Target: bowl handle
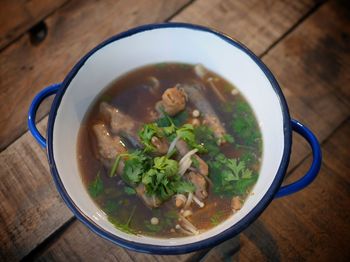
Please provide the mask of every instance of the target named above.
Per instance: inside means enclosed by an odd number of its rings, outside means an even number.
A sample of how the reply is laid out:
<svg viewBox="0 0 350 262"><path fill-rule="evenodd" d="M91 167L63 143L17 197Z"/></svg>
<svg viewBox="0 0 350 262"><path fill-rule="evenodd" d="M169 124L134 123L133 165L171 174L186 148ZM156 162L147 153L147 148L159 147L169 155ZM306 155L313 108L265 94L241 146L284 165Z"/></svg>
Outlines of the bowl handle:
<svg viewBox="0 0 350 262"><path fill-rule="evenodd" d="M316 177L320 169L322 161L322 155L320 145L315 135L304 125L296 120L292 119L291 122L293 131L297 132L300 136L304 137L311 147L312 150L313 160L312 164L308 172L301 178L297 181L291 184L281 187L275 196L276 198L292 194L301 190L310 184Z"/></svg>
<svg viewBox="0 0 350 262"><path fill-rule="evenodd" d="M51 95L56 94L59 89L61 85L60 83L58 84L54 84L49 86L42 90L36 95L31 104L29 109L28 116L28 126L30 131L33 136L37 141L43 148L46 148L46 140L40 133L36 126L35 121L37 111L40 105L44 99Z"/></svg>

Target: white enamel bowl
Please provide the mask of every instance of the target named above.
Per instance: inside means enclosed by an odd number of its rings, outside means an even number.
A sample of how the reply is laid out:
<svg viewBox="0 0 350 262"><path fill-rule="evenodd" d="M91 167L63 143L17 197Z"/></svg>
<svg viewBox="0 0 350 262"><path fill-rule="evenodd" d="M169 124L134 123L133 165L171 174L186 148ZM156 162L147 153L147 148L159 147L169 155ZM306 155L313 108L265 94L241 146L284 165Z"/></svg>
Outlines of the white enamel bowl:
<svg viewBox="0 0 350 262"><path fill-rule="evenodd" d="M184 253L215 245L239 233L257 218L274 197L293 193L305 187L315 178L321 164L321 153L316 139L308 129L297 121L290 119L286 102L277 82L264 64L247 48L230 38L211 29L189 24L170 23L147 25L132 29L111 38L93 49L76 64L62 83L53 85L40 92L34 99L30 109L28 122L31 132L41 145L46 147L53 177L59 192L66 203L79 220L99 235L124 247L143 252L163 254L171 254ZM256 115L263 136L263 155L259 178L253 190L254 194L248 198L241 210L223 223L204 233L194 236L172 239L164 239L142 236L129 235L116 229L107 219L106 214L90 199L79 174L76 153L78 131L82 120L91 103L100 92L114 80L129 71L142 66L162 62L180 62L194 64L200 63L223 77L235 85L250 103ZM289 161L292 139L292 129L303 135L313 148L314 161L310 171L300 180L291 185L280 188ZM56 94L51 108L47 133L47 141L41 136L35 126L35 113L42 100L51 94Z"/></svg>

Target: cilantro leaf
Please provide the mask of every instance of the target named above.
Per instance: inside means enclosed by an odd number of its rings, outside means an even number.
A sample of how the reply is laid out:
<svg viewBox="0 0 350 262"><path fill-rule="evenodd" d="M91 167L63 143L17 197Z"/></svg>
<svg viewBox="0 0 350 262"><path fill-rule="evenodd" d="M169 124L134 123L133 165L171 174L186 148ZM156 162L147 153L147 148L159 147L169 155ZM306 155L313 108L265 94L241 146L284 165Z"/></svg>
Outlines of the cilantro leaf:
<svg viewBox="0 0 350 262"><path fill-rule="evenodd" d="M125 186L124 188L124 192L128 195L135 195L136 193L135 189L131 188L132 187Z"/></svg>
<svg viewBox="0 0 350 262"><path fill-rule="evenodd" d="M138 150L136 150L136 151L128 155L128 159L126 160L125 161L125 165L123 171L122 177L125 182L130 185L135 185L140 182L142 178L142 174L148 169L150 160L148 156L145 155L142 151Z"/></svg>
<svg viewBox="0 0 350 262"><path fill-rule="evenodd" d="M176 189L177 193L187 193L194 192L196 188L195 187L193 183L185 181L180 181L176 183Z"/></svg>
<svg viewBox="0 0 350 262"><path fill-rule="evenodd" d="M223 135L223 139L229 143L231 143L231 145L234 141L234 139L229 133L228 135L227 133Z"/></svg>
<svg viewBox="0 0 350 262"><path fill-rule="evenodd" d="M88 187L88 191L93 198L95 198L97 197L103 192L104 188L103 182L100 176L100 171L99 171L96 177Z"/></svg>
<svg viewBox="0 0 350 262"><path fill-rule="evenodd" d="M155 157L153 161L154 161L152 168L147 171L144 175L141 182L145 185L147 194L150 195L155 195L159 197L163 200L167 199L176 193L176 186L174 182L179 180L179 176L177 174L179 166L177 161L170 159L166 156L161 157Z"/></svg>
<svg viewBox="0 0 350 262"><path fill-rule="evenodd" d="M207 150L202 144L198 143L197 143L193 125L189 124L184 124L183 126L179 128L176 132L177 137L181 138L182 139L192 148L198 149L198 152L201 153L206 153L207 151Z"/></svg>
<svg viewBox="0 0 350 262"><path fill-rule="evenodd" d="M138 133L140 139L142 144L145 146L145 151L148 152L154 152L156 149L154 145L153 145L151 141L154 136L158 137L162 137L163 135L162 129L158 127L157 123L151 123L149 124L145 124L141 130Z"/></svg>
<svg viewBox="0 0 350 262"><path fill-rule="evenodd" d="M217 143L217 139L214 134L214 133L211 128L206 125L201 125L201 126L194 128L194 132L196 140L196 144L203 145L206 150L209 154L210 156L214 156L218 154L220 151L220 149Z"/></svg>
<svg viewBox="0 0 350 262"><path fill-rule="evenodd" d="M240 138L244 144L249 145L247 146L256 145L261 142L261 135L259 131L259 128L254 116L254 113L246 101L241 100L236 102L234 106L235 108L233 111L233 117L230 125L234 132L236 137Z"/></svg>
<svg viewBox="0 0 350 262"><path fill-rule="evenodd" d="M216 212L210 219L211 223L215 226L219 224L220 222L224 220L224 218L225 212L222 210L220 210Z"/></svg>
<svg viewBox="0 0 350 262"><path fill-rule="evenodd" d="M137 233L134 229L130 227L131 221L134 215L136 208L136 206L134 206L128 219L126 223L122 223L117 219L111 216L108 216L108 220L118 229L126 233L131 234L137 234Z"/></svg>
<svg viewBox="0 0 350 262"><path fill-rule="evenodd" d="M107 214L111 214L112 213L118 209L118 205L115 201L109 200L108 200L105 205L103 209Z"/></svg>
<svg viewBox="0 0 350 262"><path fill-rule="evenodd" d="M257 179L258 175L253 173L250 169L246 168L246 165L244 161L240 161L234 158L228 158L222 154L218 154L213 160L209 161L210 175L212 179L214 187L214 193L228 195L242 195L246 194L248 189L254 185Z"/></svg>

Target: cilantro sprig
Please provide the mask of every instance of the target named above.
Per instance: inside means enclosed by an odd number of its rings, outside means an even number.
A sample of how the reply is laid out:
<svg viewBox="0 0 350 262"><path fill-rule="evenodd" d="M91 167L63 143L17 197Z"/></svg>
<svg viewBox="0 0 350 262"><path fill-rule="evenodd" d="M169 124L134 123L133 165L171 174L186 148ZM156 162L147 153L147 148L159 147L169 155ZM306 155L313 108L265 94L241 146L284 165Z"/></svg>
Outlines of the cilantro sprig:
<svg viewBox="0 0 350 262"><path fill-rule="evenodd" d="M213 160L209 161L210 172L214 187L214 192L218 194L241 195L246 194L249 189L254 185L257 179L258 175L253 173L250 169L246 168L246 165L244 161L240 161L234 158L228 158L222 154L218 154Z"/></svg>
<svg viewBox="0 0 350 262"><path fill-rule="evenodd" d="M142 183L145 185L147 194L152 195L157 195L161 200L166 200L176 193L194 192L195 188L193 184L189 182L183 180L178 174L179 165L177 161L170 159L166 156L154 158L154 162L152 168L147 171L142 178Z"/></svg>
<svg viewBox="0 0 350 262"><path fill-rule="evenodd" d="M98 196L103 192L104 188L103 182L100 175L100 170L97 174L96 178L92 181L88 187L88 191L90 195L94 198L98 197Z"/></svg>
<svg viewBox="0 0 350 262"><path fill-rule="evenodd" d="M157 123L151 123L149 124L145 124L141 130L138 133L140 139L145 148L143 149L147 152L154 152L156 149L156 147L152 144L151 139L152 141L152 137L156 136L159 137L159 138L164 136L164 134L163 130L159 127L158 127Z"/></svg>

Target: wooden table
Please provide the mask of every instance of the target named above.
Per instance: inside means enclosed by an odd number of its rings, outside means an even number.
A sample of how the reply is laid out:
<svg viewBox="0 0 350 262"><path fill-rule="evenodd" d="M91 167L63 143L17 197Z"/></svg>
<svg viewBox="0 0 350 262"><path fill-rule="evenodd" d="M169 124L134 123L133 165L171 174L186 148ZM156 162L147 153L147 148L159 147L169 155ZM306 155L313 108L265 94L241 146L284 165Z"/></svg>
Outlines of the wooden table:
<svg viewBox="0 0 350 262"><path fill-rule="evenodd" d="M49 0L16 1L4 0L0 4L0 150L0 261L28 260L89 261L111 260L122 261L219 261L226 260L258 261L277 260L350 261L350 149L350 1L286 0L195 0L152 0L104 1L82 0ZM312 185L295 195L273 201L257 221L238 236L212 249L179 256L154 256L135 253L116 246L100 238L75 219L58 195L50 174L45 152L38 145L27 131L26 116L29 105L35 94L48 84L62 81L64 77L81 56L101 41L121 31L138 25L166 21L182 21L210 26L227 33L242 42L259 55L276 76L287 99L292 116L308 125L317 135L322 145L324 160L320 174ZM310 165L310 150L303 140L295 135L292 156L286 182L292 181L303 175ZM38 119L41 130L45 131L50 100L40 108Z"/></svg>

